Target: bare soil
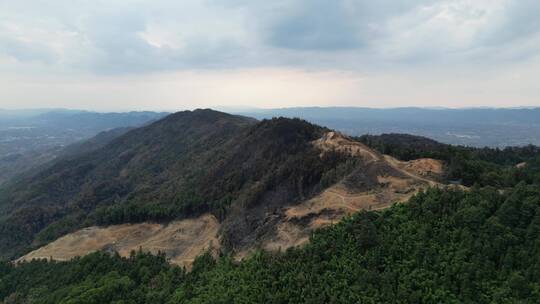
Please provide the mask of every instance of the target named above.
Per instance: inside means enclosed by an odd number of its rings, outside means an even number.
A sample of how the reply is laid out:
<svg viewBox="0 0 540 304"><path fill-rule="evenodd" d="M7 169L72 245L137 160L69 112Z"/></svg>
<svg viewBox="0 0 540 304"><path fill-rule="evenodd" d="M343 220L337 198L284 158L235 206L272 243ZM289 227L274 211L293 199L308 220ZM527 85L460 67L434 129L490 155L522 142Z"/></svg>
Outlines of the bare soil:
<svg viewBox="0 0 540 304"><path fill-rule="evenodd" d="M64 236L53 242L22 257L17 261L37 259L69 260L77 256L82 256L92 252L101 250L116 251L122 256L129 256L131 251L142 250L156 254L160 252L165 253L171 263L188 267L192 264L194 258L210 248L217 249L220 243L218 238L219 222L211 215L204 215L198 218L175 221L166 225L151 223L113 225L106 227L89 227Z"/></svg>

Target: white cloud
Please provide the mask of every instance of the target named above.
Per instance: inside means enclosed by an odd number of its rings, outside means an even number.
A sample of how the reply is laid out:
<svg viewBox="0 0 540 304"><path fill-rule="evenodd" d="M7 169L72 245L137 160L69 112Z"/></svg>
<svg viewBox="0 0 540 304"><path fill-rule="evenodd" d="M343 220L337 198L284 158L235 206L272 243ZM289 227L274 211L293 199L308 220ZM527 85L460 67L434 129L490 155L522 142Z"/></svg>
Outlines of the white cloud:
<svg viewBox="0 0 540 304"><path fill-rule="evenodd" d="M431 60L435 57L445 56L446 57L459 56L476 48L482 48L482 36L494 26L500 23L503 15L503 1L482 1L458 0L460 1L441 2L419 7L409 13L392 18L387 22L385 34L378 42L376 49L386 57L392 59L405 59Z"/></svg>
<svg viewBox="0 0 540 304"><path fill-rule="evenodd" d="M355 88L348 79L363 79L362 84L383 88L392 84L408 94L408 99L413 104L418 94L398 84L398 80L410 81L413 86L422 87L422 82L436 79L447 82L457 91L483 86L483 77L504 75L509 69L520 75L539 74L537 59L540 49L540 3L536 0L382 0L378 1L356 0L283 0L267 1L237 0L97 0L93 1L83 0L0 0L0 76L6 79L24 79L33 83L48 83L39 79L55 75L59 82L55 84L78 97L68 80L79 79L95 83L97 90L105 80L122 87L121 83L143 78L152 84L156 74L166 77L176 73L199 73L211 78L220 76L227 87L242 88L242 83L231 84L230 80L245 81L237 75L237 70L272 71L271 76L278 77L277 69L289 76L291 70L306 72L296 81L324 86L318 73L332 72L337 82L330 82L347 92L346 97L337 90L328 89L340 102L378 98L390 104L391 99L384 90ZM272 81L258 72L252 76L266 79L255 86L261 95L244 87L246 93L217 86L227 100L261 97L264 101L266 92L272 89ZM529 84L510 81L508 92L514 92L517 100L530 104L535 91ZM13 88L0 88L0 98L40 99L31 90L17 91L18 84L11 80ZM436 100L440 93L464 97L438 86L427 86L425 94ZM208 90L199 84L166 97L170 99L194 98L186 90ZM68 98L60 89L51 91L64 101ZM305 90L304 95L312 99L311 91L326 97L320 90ZM467 71L459 76L464 79L454 79L456 71ZM340 81L348 83L347 90L339 85ZM500 87L494 87L492 94L495 98ZM113 96L133 97L125 92ZM492 83L501 84L506 76ZM526 99L519 91L527 92Z"/></svg>

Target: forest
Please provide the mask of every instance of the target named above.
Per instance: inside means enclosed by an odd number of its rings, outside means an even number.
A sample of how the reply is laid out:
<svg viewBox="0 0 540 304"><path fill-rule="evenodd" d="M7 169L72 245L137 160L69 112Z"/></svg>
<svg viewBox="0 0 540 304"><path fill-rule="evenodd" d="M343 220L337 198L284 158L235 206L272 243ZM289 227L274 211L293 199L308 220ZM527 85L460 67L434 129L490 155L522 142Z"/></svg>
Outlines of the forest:
<svg viewBox="0 0 540 304"><path fill-rule="evenodd" d="M129 131L95 150L62 158L43 170L25 176L13 183L0 187L0 258L8 259L21 255L73 231L87 226L155 221L162 222L210 213L222 221L232 205L255 208L265 204L276 205L299 201L313 195L343 177L354 165L349 156L337 153L328 153L322 158L310 142L321 137L325 129L302 120L279 118L258 122L253 119L209 110L177 112L152 124ZM246 231L231 231L232 234L242 235ZM267 200L260 204L263 197Z"/></svg>
<svg viewBox="0 0 540 304"><path fill-rule="evenodd" d="M384 154L390 155L402 160L409 160L426 157L442 160L446 163L444 182L455 182L469 186L476 184L483 186L492 186L501 188L514 186L522 181L531 183L540 181L539 171L540 167L540 147L531 145L520 147L508 147L503 149L486 147L480 148L448 145L423 137L404 134L384 134L379 136L373 135L366 135L356 138L360 141Z"/></svg>
<svg viewBox="0 0 540 304"><path fill-rule="evenodd" d="M431 189L414 197L406 204L397 205L381 212L360 212L337 225L315 232L307 246L277 254L259 252L238 263L225 254L215 259L209 254L199 256L190 272L168 264L164 256L156 256L134 251L129 259L100 252L66 262L31 261L15 266L5 262L0 269L0 297L7 303L539 303L540 296L540 187L522 182L513 189L502 193L493 187L474 188L469 191Z"/></svg>
<svg viewBox="0 0 540 304"><path fill-rule="evenodd" d="M432 188L416 195L407 202L382 211L360 212L333 226L316 231L305 246L278 253L258 252L241 261L236 261L225 251L215 258L209 252L198 257L190 270L168 264L165 256L134 252L127 259L114 254L98 252L66 262L31 261L15 265L6 261L0 265L0 298L6 303L540 303L540 156L536 147L497 149L477 149L434 144L417 138L419 145L410 149L411 140L390 146L384 138L362 138L366 142L380 151L404 159L432 156L445 160L452 173L448 178L460 179L471 188L465 190Z"/></svg>

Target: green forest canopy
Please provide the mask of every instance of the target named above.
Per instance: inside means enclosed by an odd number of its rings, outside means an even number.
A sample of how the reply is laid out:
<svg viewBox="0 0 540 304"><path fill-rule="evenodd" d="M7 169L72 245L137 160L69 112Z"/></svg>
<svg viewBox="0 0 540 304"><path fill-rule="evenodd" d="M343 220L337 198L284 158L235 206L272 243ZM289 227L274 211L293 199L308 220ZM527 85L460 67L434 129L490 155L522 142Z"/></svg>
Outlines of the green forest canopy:
<svg viewBox="0 0 540 304"><path fill-rule="evenodd" d="M15 266L6 263L0 269L0 297L5 299L5 303L474 303L538 303L540 299L540 192L539 186L522 183L504 194L493 188L475 188L469 191L431 189L414 197L409 203L397 205L383 212L361 212L335 226L316 232L307 246L280 254L260 252L239 263L234 262L229 256L221 256L216 260L209 254L198 257L191 272L167 264L165 257L134 252L130 259L104 253L96 253L68 262L34 261Z"/></svg>
<svg viewBox="0 0 540 304"><path fill-rule="evenodd" d="M225 254L216 259L207 253L195 260L191 273L168 264L165 257L135 252L128 258L102 253L96 253L67 262L32 261L15 266L7 262L0 265L0 298L6 303L540 303L540 158L538 153L515 150L486 151L443 147L438 150L417 150L418 157L424 157L431 153L438 153L453 166L464 168L461 174L478 172L470 177L455 175L473 186L469 191L430 189L415 196L407 204L399 204L380 212L360 212L336 225L313 233L309 245L281 253L258 252L240 263ZM400 148L387 153L399 156L407 147ZM516 168L515 163L527 161L526 167Z"/></svg>

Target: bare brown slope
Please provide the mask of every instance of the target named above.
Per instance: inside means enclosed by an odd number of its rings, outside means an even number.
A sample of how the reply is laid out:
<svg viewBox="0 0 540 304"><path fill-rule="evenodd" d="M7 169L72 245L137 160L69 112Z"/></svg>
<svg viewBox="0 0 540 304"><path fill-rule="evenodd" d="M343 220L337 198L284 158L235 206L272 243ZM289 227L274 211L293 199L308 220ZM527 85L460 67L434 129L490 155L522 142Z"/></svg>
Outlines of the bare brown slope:
<svg viewBox="0 0 540 304"><path fill-rule="evenodd" d="M172 263L189 267L195 258L204 251L211 248L218 249L219 245L218 233L219 227L218 221L212 215L204 215L197 218L171 222L166 225L151 223L113 225L108 227L91 227L82 229L64 236L47 245L29 253L17 261L37 259L69 260L77 256L82 256L98 250L115 251L122 256L129 256L130 252L139 249L157 254L158 252L165 253Z"/></svg>

